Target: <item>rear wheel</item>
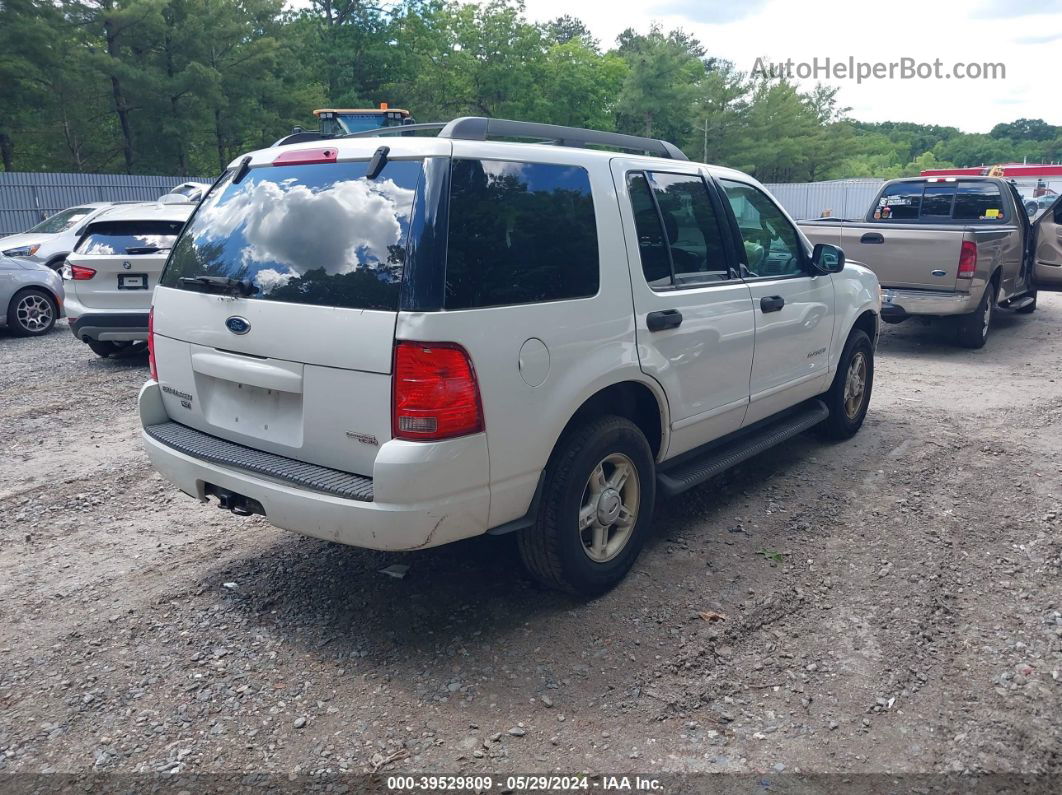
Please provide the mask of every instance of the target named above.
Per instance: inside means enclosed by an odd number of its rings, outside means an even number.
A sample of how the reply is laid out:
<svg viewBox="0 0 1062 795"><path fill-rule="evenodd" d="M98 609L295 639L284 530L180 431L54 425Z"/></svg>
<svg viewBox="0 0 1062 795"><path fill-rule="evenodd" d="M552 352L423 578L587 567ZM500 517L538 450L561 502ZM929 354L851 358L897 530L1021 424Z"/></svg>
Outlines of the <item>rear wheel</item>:
<svg viewBox="0 0 1062 795"><path fill-rule="evenodd" d="M113 342L105 341L85 340L86 343L93 352L102 358L106 358L113 354L118 352L119 348Z"/></svg>
<svg viewBox="0 0 1062 795"><path fill-rule="evenodd" d="M960 346L972 349L978 349L983 347L987 341L989 335L998 295L998 287L993 280L987 285L977 309L973 313L960 317L957 332L957 341Z"/></svg>
<svg viewBox="0 0 1062 795"><path fill-rule="evenodd" d="M818 426L819 432L825 437L835 439L848 439L858 432L866 417L873 385L874 361L873 345L868 335L861 329L854 329L845 344L831 388L823 397L830 412L829 417Z"/></svg>
<svg viewBox="0 0 1062 795"><path fill-rule="evenodd" d="M15 294L9 303L7 315L8 325L13 334L20 336L39 336L48 333L54 326L58 312L53 297L43 290L35 288L27 288Z"/></svg>
<svg viewBox="0 0 1062 795"><path fill-rule="evenodd" d="M525 565L532 575L548 586L583 596L597 595L616 585L632 566L650 529L655 499L655 474L652 452L642 432L627 419L609 415L589 422L563 437L548 466L538 519L535 525L520 532L517 543Z"/></svg>

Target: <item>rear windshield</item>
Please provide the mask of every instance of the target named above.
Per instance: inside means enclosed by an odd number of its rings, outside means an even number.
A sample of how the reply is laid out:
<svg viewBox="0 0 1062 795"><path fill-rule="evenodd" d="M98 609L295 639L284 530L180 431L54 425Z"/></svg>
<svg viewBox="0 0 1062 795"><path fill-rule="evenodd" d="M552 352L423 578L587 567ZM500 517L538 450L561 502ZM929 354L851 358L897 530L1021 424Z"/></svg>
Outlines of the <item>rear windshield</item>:
<svg viewBox="0 0 1062 795"><path fill-rule="evenodd" d="M75 249L76 253L96 255L126 255L151 254L171 249L183 226L183 221L111 221L92 224Z"/></svg>
<svg viewBox="0 0 1062 795"><path fill-rule="evenodd" d="M397 310L406 252L406 246L416 188L422 172L422 161L389 161L375 179L366 179L368 161L252 168L239 184L233 184L231 174L204 200L175 247L160 283L166 287L196 289L196 277L216 277L238 280L248 285L244 293L254 299L361 309Z"/></svg>
<svg viewBox="0 0 1062 795"><path fill-rule="evenodd" d="M55 234L62 232L72 227L92 212L92 208L84 207L78 207L65 210L55 214L28 230L32 233Z"/></svg>
<svg viewBox="0 0 1062 795"><path fill-rule="evenodd" d="M932 223L951 220L962 221L988 221L1001 222L1006 221L1002 197L996 184L988 182L902 182L888 186L883 192L873 213L874 220L889 221L924 221Z"/></svg>

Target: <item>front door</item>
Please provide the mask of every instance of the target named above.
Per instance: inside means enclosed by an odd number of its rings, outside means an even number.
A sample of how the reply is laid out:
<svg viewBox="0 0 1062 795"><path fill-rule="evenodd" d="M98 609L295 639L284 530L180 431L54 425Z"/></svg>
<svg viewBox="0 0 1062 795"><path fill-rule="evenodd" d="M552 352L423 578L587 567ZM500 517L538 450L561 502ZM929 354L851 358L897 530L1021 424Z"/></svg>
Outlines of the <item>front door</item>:
<svg viewBox="0 0 1062 795"><path fill-rule="evenodd" d="M755 185L722 178L720 184L732 208L743 245L743 277L750 288L755 320L755 351L750 384L750 405L743 424L748 425L824 391L829 387L829 366L834 320L834 287L830 275L811 275L808 254L793 223L766 193Z"/></svg>
<svg viewBox="0 0 1062 795"><path fill-rule="evenodd" d="M1054 205L1046 210L1033 226L1033 246L1032 251L1034 267L1034 283L1039 290L1052 291L1062 291L1062 198L1058 198Z"/></svg>
<svg viewBox="0 0 1062 795"><path fill-rule="evenodd" d="M754 346L755 321L749 287L739 278L732 241L727 238L723 203L696 165L677 163L667 171L649 171L640 163L617 158L613 163L613 174L624 217L641 369L662 384L668 398L672 427L668 456L675 455L740 428L747 407Z"/></svg>

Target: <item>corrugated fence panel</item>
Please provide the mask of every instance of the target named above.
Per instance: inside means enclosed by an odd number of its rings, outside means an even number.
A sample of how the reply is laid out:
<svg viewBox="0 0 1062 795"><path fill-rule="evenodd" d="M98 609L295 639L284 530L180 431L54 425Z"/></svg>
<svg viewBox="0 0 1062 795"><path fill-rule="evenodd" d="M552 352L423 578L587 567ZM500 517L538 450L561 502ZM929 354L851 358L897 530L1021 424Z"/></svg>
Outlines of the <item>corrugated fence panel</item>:
<svg viewBox="0 0 1062 795"><path fill-rule="evenodd" d="M809 183L790 183L770 184L766 186L790 214L797 220L805 220L822 217L827 210L833 218L844 219L863 218L884 181L879 179L854 179Z"/></svg>
<svg viewBox="0 0 1062 795"><path fill-rule="evenodd" d="M0 236L24 231L55 212L84 203L103 201L151 201L184 181L213 182L211 177L184 178L180 177L104 174L0 172ZM883 181L874 179L860 179L810 183L768 184L768 188L795 219L802 220L821 217L827 209L834 218L858 218L865 214Z"/></svg>
<svg viewBox="0 0 1062 795"><path fill-rule="evenodd" d="M152 201L182 182L193 181L209 183L214 179L210 177L182 177L106 174L7 172L0 172L0 236L22 232L58 211L81 204L105 201Z"/></svg>

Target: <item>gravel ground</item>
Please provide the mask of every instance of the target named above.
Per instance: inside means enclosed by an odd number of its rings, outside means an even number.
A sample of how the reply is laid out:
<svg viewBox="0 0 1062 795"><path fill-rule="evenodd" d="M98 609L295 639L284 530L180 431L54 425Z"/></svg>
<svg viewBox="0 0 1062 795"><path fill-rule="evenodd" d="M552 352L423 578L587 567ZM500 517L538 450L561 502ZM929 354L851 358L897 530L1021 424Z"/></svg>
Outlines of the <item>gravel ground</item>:
<svg viewBox="0 0 1062 795"><path fill-rule="evenodd" d="M1046 296L1032 318L1001 314L987 349L973 352L950 346L943 329L911 323L884 329L870 414L857 439L833 446L805 436L659 508L656 533L625 583L603 598L584 604L537 588L521 574L510 539L486 538L407 555L376 553L307 539L197 503L159 480L140 449L134 398L147 373L144 359L99 360L63 330L33 341L0 336L0 768L8 772L351 771L483 773L596 771L981 772L1062 773L1062 457L1062 296ZM379 573L394 562L411 566L402 580Z"/></svg>

